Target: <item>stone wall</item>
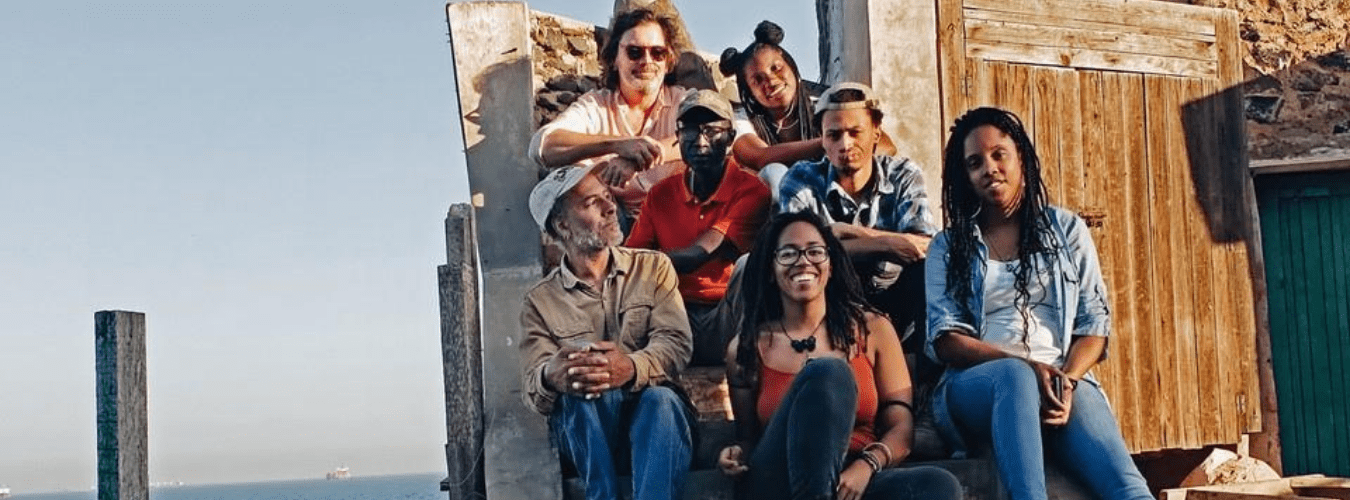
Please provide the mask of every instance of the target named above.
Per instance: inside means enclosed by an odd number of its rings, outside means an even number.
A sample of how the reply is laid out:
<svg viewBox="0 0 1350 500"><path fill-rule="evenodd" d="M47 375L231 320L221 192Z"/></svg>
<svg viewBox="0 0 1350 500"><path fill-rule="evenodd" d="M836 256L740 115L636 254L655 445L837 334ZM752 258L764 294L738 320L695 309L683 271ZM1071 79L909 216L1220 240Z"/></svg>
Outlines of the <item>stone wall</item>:
<svg viewBox="0 0 1350 500"><path fill-rule="evenodd" d="M536 93L533 126L538 127L549 122L583 93L600 87L598 53L602 30L593 25L533 11L531 18L531 38L534 43L533 61Z"/></svg>
<svg viewBox="0 0 1350 500"><path fill-rule="evenodd" d="M1250 153L1252 160L1336 155L1350 155L1350 2L1343 0L1188 0L1184 3L1236 9L1241 17L1240 33L1245 50L1243 57L1246 68L1247 121Z"/></svg>

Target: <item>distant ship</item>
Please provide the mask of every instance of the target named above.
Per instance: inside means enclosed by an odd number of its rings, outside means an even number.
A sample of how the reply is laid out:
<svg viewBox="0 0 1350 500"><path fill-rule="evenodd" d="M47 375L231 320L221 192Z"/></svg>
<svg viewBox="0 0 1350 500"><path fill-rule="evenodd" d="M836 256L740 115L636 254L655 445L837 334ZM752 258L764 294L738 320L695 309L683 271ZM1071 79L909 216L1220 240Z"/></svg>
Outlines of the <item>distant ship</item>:
<svg viewBox="0 0 1350 500"><path fill-rule="evenodd" d="M0 499L4 499L11 498L11 492L10 488L4 486L0 486Z"/></svg>
<svg viewBox="0 0 1350 500"><path fill-rule="evenodd" d="M351 477L350 471L348 467L342 466L326 474L326 480L339 480L350 479Z"/></svg>

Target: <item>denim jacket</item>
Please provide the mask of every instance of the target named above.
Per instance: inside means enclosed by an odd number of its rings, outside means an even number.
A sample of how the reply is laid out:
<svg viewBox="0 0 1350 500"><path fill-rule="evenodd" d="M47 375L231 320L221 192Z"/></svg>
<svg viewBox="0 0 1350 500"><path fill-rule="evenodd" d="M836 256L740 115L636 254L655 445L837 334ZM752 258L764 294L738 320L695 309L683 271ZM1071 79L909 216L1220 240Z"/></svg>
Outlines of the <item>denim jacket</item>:
<svg viewBox="0 0 1350 500"><path fill-rule="evenodd" d="M1051 206L1046 208L1051 222L1050 229L1058 247L1054 257L1040 263L1039 274L1059 279L1044 279L1050 306L1058 309L1057 320L1045 325L1059 335L1056 340L1064 358L1073 336L1108 336L1110 332L1109 308L1096 247L1085 223L1071 211L1058 207ZM935 341L943 335L954 333L968 335L978 339L983 337L983 295L988 249L977 226L975 235L977 252L971 267L971 278L974 292L966 304L960 304L946 290L946 276L949 254L948 232L944 231L932 240L925 266L925 288L928 326L925 351L930 358L942 364L935 350ZM932 404L939 429L953 446L958 457L964 455L964 446L946 408L946 372L935 390ZM1089 372L1084 379L1095 384L1096 380Z"/></svg>

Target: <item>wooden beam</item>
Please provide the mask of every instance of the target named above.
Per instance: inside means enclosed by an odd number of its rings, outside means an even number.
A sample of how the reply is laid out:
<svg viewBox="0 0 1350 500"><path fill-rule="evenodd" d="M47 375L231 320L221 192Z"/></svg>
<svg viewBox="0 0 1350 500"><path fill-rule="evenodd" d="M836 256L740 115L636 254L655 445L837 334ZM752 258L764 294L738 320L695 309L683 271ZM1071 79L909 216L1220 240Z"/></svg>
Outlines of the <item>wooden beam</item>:
<svg viewBox="0 0 1350 500"><path fill-rule="evenodd" d="M1177 76L1212 78L1217 74L1217 66L1215 62L1097 50L1057 47L1046 47L1008 41L971 40L967 39L967 54L969 58L1028 64L1144 73Z"/></svg>
<svg viewBox="0 0 1350 500"><path fill-rule="evenodd" d="M1333 157L1255 160L1250 162L1249 169L1253 175L1267 175L1280 174L1337 171L1350 170L1350 156L1331 156Z"/></svg>
<svg viewBox="0 0 1350 500"><path fill-rule="evenodd" d="M966 32L969 39L998 43L1003 42L1021 43L1036 46L1078 49L1146 56L1153 56L1201 61L1212 61L1216 58L1214 42L1182 39L1164 35L1141 34L1126 30L1106 31L1098 29L1075 28L1052 24L986 20L978 19L966 19Z"/></svg>
<svg viewBox="0 0 1350 500"><path fill-rule="evenodd" d="M1058 18L1053 21L1054 26L1085 31L1118 32L1125 30L1136 34L1152 36L1210 44L1216 42L1215 34L1211 29L1208 33L1190 32L1181 32L1152 29L1148 27L1078 19ZM1008 22L1037 25L1045 25L1049 21L1043 15L1018 12L998 11L968 8L963 10L963 17L967 20L976 20Z"/></svg>
<svg viewBox="0 0 1350 500"><path fill-rule="evenodd" d="M1062 20L1077 20L1138 27L1134 29L1182 34L1193 34L1214 35L1214 29L1211 16L1212 9L1181 4L1147 0L1026 0L1009 2L999 0L966 0L965 8L1001 12L1011 12L1035 15L1057 24Z"/></svg>
<svg viewBox="0 0 1350 500"><path fill-rule="evenodd" d="M937 6L938 66L941 81L942 125L941 139L944 145L950 136L949 127L960 116L970 109L970 82L966 70L964 39L964 19L962 15L961 0L938 0ZM940 193L940 183L927 186L934 193Z"/></svg>

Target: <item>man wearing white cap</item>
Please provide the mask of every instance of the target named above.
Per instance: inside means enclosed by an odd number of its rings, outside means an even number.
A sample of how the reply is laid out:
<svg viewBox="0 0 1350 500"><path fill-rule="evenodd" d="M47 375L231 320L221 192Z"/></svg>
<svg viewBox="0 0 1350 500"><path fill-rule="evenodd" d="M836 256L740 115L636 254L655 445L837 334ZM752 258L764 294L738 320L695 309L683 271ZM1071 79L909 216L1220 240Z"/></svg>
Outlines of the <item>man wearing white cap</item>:
<svg viewBox="0 0 1350 500"><path fill-rule="evenodd" d="M619 474L631 471L633 499L680 499L692 452L691 409L674 384L680 370L688 363L692 348L690 329L677 289L677 276L668 256L658 252L617 247L621 239L613 195L588 167L565 167L552 172L535 187L530 196L530 212L541 229L557 240L565 253L560 264L526 294L522 311L522 380L526 405L549 418L550 434L562 457L574 466L585 483L587 499L618 498Z"/></svg>
<svg viewBox="0 0 1350 500"><path fill-rule="evenodd" d="M905 352L916 352L923 338L925 303L923 292L923 262L930 239L937 231L928 203L920 168L910 159L876 154L882 114L870 88L860 83L844 82L827 89L815 106L825 158L819 161L802 161L793 166L782 182L779 195L780 212L812 211L827 221L853 260L870 302L889 314L905 344Z"/></svg>

